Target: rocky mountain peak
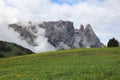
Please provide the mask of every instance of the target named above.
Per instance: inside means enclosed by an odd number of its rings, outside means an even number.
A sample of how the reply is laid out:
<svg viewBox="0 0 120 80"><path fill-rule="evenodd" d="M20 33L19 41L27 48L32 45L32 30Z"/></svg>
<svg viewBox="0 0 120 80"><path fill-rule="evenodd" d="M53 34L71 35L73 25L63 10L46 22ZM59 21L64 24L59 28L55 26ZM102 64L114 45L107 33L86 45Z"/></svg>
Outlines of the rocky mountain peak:
<svg viewBox="0 0 120 80"><path fill-rule="evenodd" d="M84 29L84 25L80 25L80 31L82 31L83 33Z"/></svg>
<svg viewBox="0 0 120 80"><path fill-rule="evenodd" d="M71 46L72 46L72 41L74 41L70 38L74 38L73 37L75 33L73 25L73 23L69 21L57 21L53 22L45 22L44 24L46 32L45 35L48 39L48 42L55 46L57 49L63 49L60 47L59 46L64 43L64 45ZM63 46L61 47L65 48L67 47Z"/></svg>
<svg viewBox="0 0 120 80"><path fill-rule="evenodd" d="M100 41L99 39L94 32L90 24L87 24L85 28L84 29L84 25L82 25L81 24L80 29L74 29L73 22L69 21L64 21L60 20L62 21L51 21L45 22L34 24L31 22L29 22L30 26L31 27L25 26L27 27L22 27L21 25L17 24L10 24L9 27L11 27L15 31L21 35L18 35L30 45L35 46L39 46L37 42L36 41L37 37L38 39L38 35L41 31L41 29L44 29L45 31L44 35L41 36L48 38L47 39L48 43L55 47L57 49L67 49L71 48L88 47L103 47L103 45Z"/></svg>
<svg viewBox="0 0 120 80"><path fill-rule="evenodd" d="M93 30L90 24L87 24L85 30Z"/></svg>

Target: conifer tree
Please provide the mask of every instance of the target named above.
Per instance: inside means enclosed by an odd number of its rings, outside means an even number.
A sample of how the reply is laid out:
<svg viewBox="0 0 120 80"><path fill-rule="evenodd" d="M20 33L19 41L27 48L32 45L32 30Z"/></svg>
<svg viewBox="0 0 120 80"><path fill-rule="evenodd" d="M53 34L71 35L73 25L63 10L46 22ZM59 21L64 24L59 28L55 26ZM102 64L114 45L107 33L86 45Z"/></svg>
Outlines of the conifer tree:
<svg viewBox="0 0 120 80"><path fill-rule="evenodd" d="M107 46L110 47L119 47L119 43L118 40L117 40L114 38L113 38L109 40Z"/></svg>

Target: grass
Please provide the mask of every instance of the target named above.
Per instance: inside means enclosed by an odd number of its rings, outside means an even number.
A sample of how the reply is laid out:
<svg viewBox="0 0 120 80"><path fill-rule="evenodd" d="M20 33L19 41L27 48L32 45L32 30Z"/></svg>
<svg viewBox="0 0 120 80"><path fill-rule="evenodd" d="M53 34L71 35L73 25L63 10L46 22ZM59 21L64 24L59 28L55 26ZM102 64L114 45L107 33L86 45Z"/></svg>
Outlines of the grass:
<svg viewBox="0 0 120 80"><path fill-rule="evenodd" d="M49 52L37 54L34 54L22 56L13 57L5 58L0 59L0 80L120 80L120 48L93 48L89 49L80 49L62 50L53 52Z"/></svg>

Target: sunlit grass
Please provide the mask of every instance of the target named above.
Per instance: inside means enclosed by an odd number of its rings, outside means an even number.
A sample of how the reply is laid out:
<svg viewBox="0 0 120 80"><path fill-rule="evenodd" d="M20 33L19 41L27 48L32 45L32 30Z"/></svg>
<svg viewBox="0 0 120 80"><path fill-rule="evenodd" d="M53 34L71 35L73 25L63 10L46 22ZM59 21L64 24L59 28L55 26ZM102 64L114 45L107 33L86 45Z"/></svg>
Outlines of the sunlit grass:
<svg viewBox="0 0 120 80"><path fill-rule="evenodd" d="M80 49L62 50L53 52L49 52L37 54L28 55L15 57L12 57L0 59L0 80L120 80L120 48L92 48L90 49Z"/></svg>

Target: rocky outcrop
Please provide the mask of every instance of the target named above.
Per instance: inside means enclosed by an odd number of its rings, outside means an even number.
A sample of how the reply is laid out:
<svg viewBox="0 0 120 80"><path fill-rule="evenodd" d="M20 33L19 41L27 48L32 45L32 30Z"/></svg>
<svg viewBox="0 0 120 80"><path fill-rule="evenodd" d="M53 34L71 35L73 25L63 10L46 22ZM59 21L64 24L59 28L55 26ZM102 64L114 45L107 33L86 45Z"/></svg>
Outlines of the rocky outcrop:
<svg viewBox="0 0 120 80"><path fill-rule="evenodd" d="M45 37L49 38L48 39L48 43L49 42L58 49L69 49L71 46L72 48L73 40L75 33L73 25L73 23L69 21L57 21L55 22L44 22L45 30L46 30Z"/></svg>
<svg viewBox="0 0 120 80"><path fill-rule="evenodd" d="M38 45L34 42L37 37L37 36L32 33L36 33L36 27L35 26L25 27L22 26L17 24L9 24L9 27L13 28L14 30L15 31L19 33L20 37L22 40L26 40L27 43L33 46L37 46Z"/></svg>
<svg viewBox="0 0 120 80"><path fill-rule="evenodd" d="M90 24L87 24L85 28L83 27L85 26L81 25L80 29L76 30L75 39L74 43L74 47L86 47L90 48L91 47L103 47L103 45L100 41L99 39L94 32ZM77 45L78 44L80 45Z"/></svg>
<svg viewBox="0 0 120 80"><path fill-rule="evenodd" d="M24 26L17 24L10 24L9 27L10 27L20 34L18 35L29 44L33 46L38 46L36 40L38 36L37 34L40 32L40 29L45 29L45 34L43 36L47 38L49 43L57 49L62 49L77 48L81 48L88 47L86 48L93 47L103 47L103 45L100 41L99 39L94 32L90 24L87 24L85 28L82 24L80 27L80 29L74 29L73 23L69 21L50 21L48 22L44 22L36 24L33 25L30 21L26 26L22 27Z"/></svg>

